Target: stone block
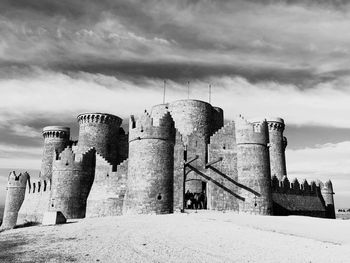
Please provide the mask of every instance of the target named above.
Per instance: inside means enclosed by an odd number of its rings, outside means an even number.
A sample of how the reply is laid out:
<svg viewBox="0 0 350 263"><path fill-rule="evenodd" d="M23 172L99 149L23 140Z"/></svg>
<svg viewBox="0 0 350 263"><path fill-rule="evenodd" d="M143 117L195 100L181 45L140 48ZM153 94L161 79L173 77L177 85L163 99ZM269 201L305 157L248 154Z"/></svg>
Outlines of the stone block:
<svg viewBox="0 0 350 263"><path fill-rule="evenodd" d="M64 215L59 211L48 211L50 212L45 212L43 218L42 225L53 225L66 223L66 219Z"/></svg>

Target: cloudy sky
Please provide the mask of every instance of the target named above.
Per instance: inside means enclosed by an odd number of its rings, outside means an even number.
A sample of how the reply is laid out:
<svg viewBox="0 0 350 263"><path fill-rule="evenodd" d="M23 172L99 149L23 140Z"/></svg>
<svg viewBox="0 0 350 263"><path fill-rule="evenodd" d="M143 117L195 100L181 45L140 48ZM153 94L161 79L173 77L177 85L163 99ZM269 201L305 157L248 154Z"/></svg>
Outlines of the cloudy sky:
<svg viewBox="0 0 350 263"><path fill-rule="evenodd" d="M171 1L53 0L0 0L0 190L0 204L4 198L6 178L9 170L39 169L42 151L41 128L47 125L70 125L73 129L73 138L77 135L76 114L87 111L102 111L112 113L124 118L162 102L163 79L167 81L167 101L187 98L186 82L190 81L190 98L208 101L208 84L212 85L212 104L222 107L225 112L225 119L230 120L240 113L248 117L279 116L285 119L287 126L285 133L289 141L287 153L287 170L290 178L332 180L336 194L336 206L341 207L350 207L350 57L350 7L345 0L309 0L212 1L206 0Z"/></svg>

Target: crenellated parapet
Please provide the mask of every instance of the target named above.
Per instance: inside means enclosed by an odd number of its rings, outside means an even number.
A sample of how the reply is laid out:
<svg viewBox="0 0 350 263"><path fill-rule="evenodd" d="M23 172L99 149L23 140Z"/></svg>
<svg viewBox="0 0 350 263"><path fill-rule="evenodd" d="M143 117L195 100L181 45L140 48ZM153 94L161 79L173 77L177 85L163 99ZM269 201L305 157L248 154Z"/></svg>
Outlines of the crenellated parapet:
<svg viewBox="0 0 350 263"><path fill-rule="evenodd" d="M69 139L70 135L70 129L69 127L59 126L48 126L43 128L42 134L44 138L56 138Z"/></svg>
<svg viewBox="0 0 350 263"><path fill-rule="evenodd" d="M54 163L54 169L56 170L65 169L69 170L74 169L83 169L90 170L94 168L95 166L95 152L96 152L94 148L90 148L90 149L83 153L74 153L74 152L71 147L67 147L67 148L63 150L60 154L57 154Z"/></svg>
<svg viewBox="0 0 350 263"><path fill-rule="evenodd" d="M283 132L285 128L285 124L283 119L281 118L275 117L273 118L267 118L268 125L269 131L277 131L283 133Z"/></svg>
<svg viewBox="0 0 350 263"><path fill-rule="evenodd" d="M285 175L280 181L276 176L272 176L271 181L272 188L272 192L278 193L289 194L297 195L310 196L319 196L320 194L320 187L316 185L317 184L313 181L309 184L306 179L304 179L301 184L298 179L294 178L292 182L290 183L287 177Z"/></svg>
<svg viewBox="0 0 350 263"><path fill-rule="evenodd" d="M24 224L29 222L36 223L42 223L43 213L49 210L49 203L51 191L51 179L44 179L38 178L36 179L32 179L28 180L27 188L24 200L18 214L17 224L19 225Z"/></svg>
<svg viewBox="0 0 350 263"><path fill-rule="evenodd" d="M174 143L175 137L175 133L174 122L169 112L167 112L160 118L155 120L151 117L147 111L135 118L132 114L130 118L129 129L129 143L136 140L149 139L155 139L168 140Z"/></svg>
<svg viewBox="0 0 350 263"><path fill-rule="evenodd" d="M23 173L19 173L18 176L15 171L13 171L9 173L8 178L7 188L26 188L27 181L28 181L30 177L28 173L27 172Z"/></svg>
<svg viewBox="0 0 350 263"><path fill-rule="evenodd" d="M82 113L84 114L79 114L77 117L79 123L89 123L110 124L118 126L120 126L122 122L122 119L114 115L105 113Z"/></svg>
<svg viewBox="0 0 350 263"><path fill-rule="evenodd" d="M259 144L267 146L267 145L269 141L269 137L267 128L267 124L266 120L262 120L258 122L250 122L241 115L239 115L235 122L236 134L236 139L237 145L242 144Z"/></svg>

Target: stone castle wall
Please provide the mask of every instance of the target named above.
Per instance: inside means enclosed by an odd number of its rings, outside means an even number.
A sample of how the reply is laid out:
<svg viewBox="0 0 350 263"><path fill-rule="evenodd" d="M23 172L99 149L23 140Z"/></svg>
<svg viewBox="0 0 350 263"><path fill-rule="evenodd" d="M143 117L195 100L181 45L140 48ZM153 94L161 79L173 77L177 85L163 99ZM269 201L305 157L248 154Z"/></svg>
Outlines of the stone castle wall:
<svg viewBox="0 0 350 263"><path fill-rule="evenodd" d="M291 184L286 176L280 181L276 176L273 176L271 186L272 184L272 192L274 215L300 215L320 217L327 217L326 210L323 198L321 192L320 186L317 186L315 182L311 182L309 185L305 179L301 185L298 180L295 178Z"/></svg>
<svg viewBox="0 0 350 263"><path fill-rule="evenodd" d="M114 171L113 166L101 156L97 153L96 161L96 165L94 182L93 184L87 200L86 217L96 217L111 216L122 215L123 208L125 196L127 188L127 182L128 160L126 160L116 167L116 171Z"/></svg>
<svg viewBox="0 0 350 263"><path fill-rule="evenodd" d="M28 188L25 192L25 186L9 189L6 203L8 216L6 220L12 224L19 210L17 223L34 222L41 222L43 213L48 210L60 211L68 218L76 218L135 214L170 213L184 209L184 193L187 189L194 193L205 191L207 198L207 208L213 210L228 210L259 214L274 214L279 215L296 214L335 218L333 194L331 182L321 186L293 181L291 185L286 176L285 153L286 139L283 135L284 122L280 117L258 122L249 122L242 117L223 126L223 110L202 101L192 100L182 100L154 106L150 115L146 112L138 118L130 117L130 134L126 134L121 127L121 118L105 113L87 113L78 115L79 127L79 139L77 143L69 140L69 128L58 126L44 127L44 152L41 175L36 182L28 182Z"/></svg>
<svg viewBox="0 0 350 263"><path fill-rule="evenodd" d="M49 179L45 180L41 179L35 181L31 179L28 182L25 196L24 201L19 211L17 222L18 225L24 224L30 222L41 223L43 218L43 213L49 210L49 205L51 190L51 180Z"/></svg>
<svg viewBox="0 0 350 263"><path fill-rule="evenodd" d="M209 158L208 163L217 161L217 162L209 166L208 169L211 180L208 186L208 209L215 210L233 210L238 211L238 198L237 194L239 189L237 185L238 180L237 165L237 148L235 134L235 126L234 122L230 122L219 130L210 138L209 151ZM218 161L220 159L221 157L222 161Z"/></svg>

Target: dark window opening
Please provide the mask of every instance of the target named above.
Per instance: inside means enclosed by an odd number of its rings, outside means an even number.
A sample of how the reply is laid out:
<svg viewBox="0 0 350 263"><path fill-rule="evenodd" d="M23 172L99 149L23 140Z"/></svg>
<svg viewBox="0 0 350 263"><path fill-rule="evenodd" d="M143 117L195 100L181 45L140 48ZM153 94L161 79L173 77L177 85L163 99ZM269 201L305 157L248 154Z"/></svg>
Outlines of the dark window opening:
<svg viewBox="0 0 350 263"><path fill-rule="evenodd" d="M161 200L162 198L161 194L159 193L157 197L157 200Z"/></svg>

